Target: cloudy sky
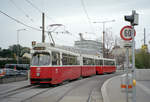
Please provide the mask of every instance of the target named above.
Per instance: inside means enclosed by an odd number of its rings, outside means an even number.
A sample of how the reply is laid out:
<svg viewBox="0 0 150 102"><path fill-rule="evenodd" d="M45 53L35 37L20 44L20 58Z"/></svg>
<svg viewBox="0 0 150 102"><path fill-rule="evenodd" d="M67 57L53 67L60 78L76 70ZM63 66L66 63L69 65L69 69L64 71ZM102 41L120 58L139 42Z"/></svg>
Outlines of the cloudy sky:
<svg viewBox="0 0 150 102"><path fill-rule="evenodd" d="M149 20L150 14L150 0L132 0L128 1L124 0L0 0L0 11L3 12L29 26L40 29L42 16L41 12L45 12L46 16L46 22L45 26L46 30L51 28L47 25L56 24L62 24L64 25L55 30L57 32L61 32L67 30L72 34L58 33L52 33L55 41L57 44L68 45L73 45L75 40L79 40L78 33L83 33L83 37L87 39L97 39L102 40L102 32L103 28L102 23L91 23L96 21L100 22L104 21L115 20L115 22L106 23L105 28L111 32L114 37L120 37L120 31L122 27L130 24L124 21L124 15L131 15L132 10L136 10L137 13L139 13L139 25L135 27L137 33L136 38L136 47L138 48L142 45L143 41L143 29L146 28L147 44L150 39L150 18ZM12 45L17 43L17 29L28 29L25 31L19 31L19 42L22 46L26 46L31 47L31 41L41 42L42 36L41 32L28 27L22 25L16 22L0 12L0 47L4 48L8 48L8 46ZM50 42L48 35L46 33L46 42ZM55 29L54 27L50 29Z"/></svg>

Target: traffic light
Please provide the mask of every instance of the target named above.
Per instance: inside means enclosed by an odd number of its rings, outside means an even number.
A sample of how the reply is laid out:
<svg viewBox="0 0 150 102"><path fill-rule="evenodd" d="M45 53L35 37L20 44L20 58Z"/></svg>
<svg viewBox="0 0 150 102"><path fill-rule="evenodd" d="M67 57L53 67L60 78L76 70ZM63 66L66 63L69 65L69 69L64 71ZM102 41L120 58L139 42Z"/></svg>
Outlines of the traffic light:
<svg viewBox="0 0 150 102"><path fill-rule="evenodd" d="M134 19L133 15L129 15L131 16L124 16L125 21L129 21L127 22L133 23Z"/></svg>
<svg viewBox="0 0 150 102"><path fill-rule="evenodd" d="M137 25L138 25L138 20L139 16L133 9L132 14L133 15L130 15L124 16L125 21L126 21L130 22L132 26Z"/></svg>

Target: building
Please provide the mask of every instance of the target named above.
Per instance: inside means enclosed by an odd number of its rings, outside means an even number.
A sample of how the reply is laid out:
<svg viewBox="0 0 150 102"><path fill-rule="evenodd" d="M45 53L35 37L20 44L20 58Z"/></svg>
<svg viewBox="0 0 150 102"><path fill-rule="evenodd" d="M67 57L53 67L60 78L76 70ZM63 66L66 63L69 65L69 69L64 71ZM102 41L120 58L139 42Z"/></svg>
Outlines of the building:
<svg viewBox="0 0 150 102"><path fill-rule="evenodd" d="M82 35L83 34L79 33L80 39L79 41L75 41L74 47L77 48L81 50L81 53L91 54L94 55L98 55L102 57L102 43L98 41L92 40L85 40Z"/></svg>
<svg viewBox="0 0 150 102"><path fill-rule="evenodd" d="M82 40L78 41L75 41L74 47L80 49L81 51L81 53L91 54L94 55L92 54L102 56L102 43L97 41L91 40Z"/></svg>

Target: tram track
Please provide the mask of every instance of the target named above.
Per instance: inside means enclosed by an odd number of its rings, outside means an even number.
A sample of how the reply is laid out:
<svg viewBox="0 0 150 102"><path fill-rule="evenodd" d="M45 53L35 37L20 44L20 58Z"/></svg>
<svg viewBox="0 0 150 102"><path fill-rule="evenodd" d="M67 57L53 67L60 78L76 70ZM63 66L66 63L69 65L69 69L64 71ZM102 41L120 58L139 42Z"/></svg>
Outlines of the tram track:
<svg viewBox="0 0 150 102"><path fill-rule="evenodd" d="M21 101L21 102L25 102L33 98L34 97L35 97L48 91L52 89L53 88L48 88L50 89L46 89L38 93L27 98Z"/></svg>
<svg viewBox="0 0 150 102"><path fill-rule="evenodd" d="M86 80L86 78L84 81L76 85L64 93L56 102L60 102L68 93L77 88L83 84L85 84L85 81L89 81L93 79Z"/></svg>
<svg viewBox="0 0 150 102"><path fill-rule="evenodd" d="M32 85L28 85L21 87L8 91L1 93L0 92L0 96L4 94L10 93L18 90L30 87L34 86Z"/></svg>
<svg viewBox="0 0 150 102"><path fill-rule="evenodd" d="M86 79L80 83L76 85L67 91L56 101L54 102L61 102L63 98L65 98L71 91L75 90L79 87L84 86L84 84L86 84L94 79L90 77L90 79L86 80L88 79ZM94 89L97 84L93 86L95 87L93 88L92 89L90 92L86 102L92 102L90 101L91 99L92 93ZM95 77L97 77L96 75Z"/></svg>
<svg viewBox="0 0 150 102"><path fill-rule="evenodd" d="M38 85L28 85L26 86L12 90L5 92L0 94L0 98L4 98L9 97L15 94L17 94L23 92L24 92L31 89L31 88L38 87Z"/></svg>
<svg viewBox="0 0 150 102"><path fill-rule="evenodd" d="M92 86L91 90L87 93L89 93L87 96L87 98L85 102L96 102L94 98L93 97L93 93L97 86L99 85L99 88L101 88L104 82L108 79L114 76L119 75L118 73L113 75L107 76L103 75L100 81L99 81L93 85ZM78 89L76 88L82 87L86 84L89 84L87 83L93 80L93 78L92 78L88 80L86 80L84 81L79 84L75 85L75 86L68 90L56 101L54 102L66 102L62 99L64 98L72 91ZM94 79L98 79L97 75ZM103 102L103 98L101 99L102 101Z"/></svg>
<svg viewBox="0 0 150 102"><path fill-rule="evenodd" d="M77 93L76 90L80 90L79 92L80 93L81 92L81 96L79 95L80 98L84 94L86 93L85 101L82 102L98 102L96 101L95 100L95 90L101 91L99 89L103 84L106 80L114 76L119 75L117 74L113 74L111 75L94 76L86 78L85 78L81 80L75 81L71 81L70 83L63 85L62 85L55 87L40 87L39 85L31 86L25 86L25 87L10 91L8 92L10 93L5 93L4 95L0 95L0 98L2 102L8 102L5 100L12 99L12 101L10 102L41 102L43 100L45 102L65 102L65 99L69 97L70 93L73 96ZM83 92L85 88L85 87L88 88L86 92ZM17 101L13 100L14 99L18 100ZM99 86L98 87L98 88L95 87ZM81 91L81 90L83 89L83 91ZM47 99L44 98L47 97ZM39 99L38 101L36 100ZM71 101L74 102L76 101ZM101 100L103 100L102 98Z"/></svg>

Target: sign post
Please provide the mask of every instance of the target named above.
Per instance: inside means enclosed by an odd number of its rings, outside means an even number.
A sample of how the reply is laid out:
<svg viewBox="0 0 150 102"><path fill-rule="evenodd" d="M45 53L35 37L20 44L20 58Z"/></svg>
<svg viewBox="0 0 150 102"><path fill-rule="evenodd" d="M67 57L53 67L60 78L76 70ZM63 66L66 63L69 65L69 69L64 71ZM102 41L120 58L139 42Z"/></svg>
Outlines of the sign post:
<svg viewBox="0 0 150 102"><path fill-rule="evenodd" d="M124 41L124 46L126 49L126 69L125 67L126 71L125 69L126 73L126 76L125 74L126 80L125 84L126 82L126 102L129 102L128 97L129 97L128 94L129 80L131 80L129 77L128 73L129 74L128 68L129 70L129 48L131 48L132 44L131 46L132 35L132 33L135 37L136 33L134 29L132 29L132 26L125 26L121 29L120 34L121 37Z"/></svg>
<svg viewBox="0 0 150 102"><path fill-rule="evenodd" d="M133 92L132 95L132 102L136 102L136 82L135 78L136 80L135 67L135 41L134 37L135 37L134 33L132 31L131 37L132 35L132 87L133 85L132 92ZM124 16L125 20L126 21L130 22L131 25L134 30L134 26L138 25L139 21L138 23L139 17L138 12L137 14L135 10L132 10L132 15L130 15Z"/></svg>

